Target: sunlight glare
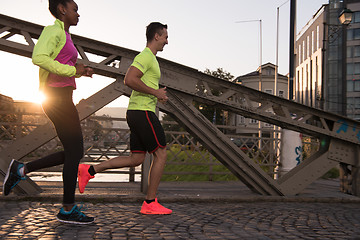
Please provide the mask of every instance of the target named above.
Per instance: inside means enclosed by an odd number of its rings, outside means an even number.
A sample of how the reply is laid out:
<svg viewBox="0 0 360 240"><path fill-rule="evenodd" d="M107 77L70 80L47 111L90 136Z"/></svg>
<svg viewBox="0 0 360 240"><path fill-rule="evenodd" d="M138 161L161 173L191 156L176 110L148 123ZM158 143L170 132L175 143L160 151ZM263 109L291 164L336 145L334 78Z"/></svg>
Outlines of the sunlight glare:
<svg viewBox="0 0 360 240"><path fill-rule="evenodd" d="M45 94L44 94L40 91L35 95L34 95L33 99L30 101L32 102L40 104L46 100L46 98Z"/></svg>

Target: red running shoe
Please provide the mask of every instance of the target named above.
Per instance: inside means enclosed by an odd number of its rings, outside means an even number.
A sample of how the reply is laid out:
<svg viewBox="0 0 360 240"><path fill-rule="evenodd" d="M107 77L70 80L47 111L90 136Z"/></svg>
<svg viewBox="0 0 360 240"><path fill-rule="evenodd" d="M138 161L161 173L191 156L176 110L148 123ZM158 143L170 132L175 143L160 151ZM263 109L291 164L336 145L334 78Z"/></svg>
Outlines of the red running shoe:
<svg viewBox="0 0 360 240"><path fill-rule="evenodd" d="M90 179L94 178L94 176L91 176L88 171L90 165L84 164L79 164L78 173L78 183L79 191L80 193L84 193L85 188L88 183Z"/></svg>
<svg viewBox="0 0 360 240"><path fill-rule="evenodd" d="M172 212L173 211L167 208L166 208L159 204L157 199L156 197L155 201L149 204L144 201L140 212L143 214L171 214Z"/></svg>

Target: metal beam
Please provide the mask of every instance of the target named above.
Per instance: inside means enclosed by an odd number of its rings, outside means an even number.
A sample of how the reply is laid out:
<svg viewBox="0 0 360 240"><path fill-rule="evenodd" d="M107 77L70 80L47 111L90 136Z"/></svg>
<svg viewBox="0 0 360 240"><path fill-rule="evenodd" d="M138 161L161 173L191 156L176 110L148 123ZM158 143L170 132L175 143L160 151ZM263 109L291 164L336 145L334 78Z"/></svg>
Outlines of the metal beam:
<svg viewBox="0 0 360 240"><path fill-rule="evenodd" d="M5 176L6 170L12 159L20 159L56 137L56 132L52 124L50 123L39 127L28 135L15 141L12 145L0 152L0 168ZM123 95L129 96L130 89L121 84L122 78L118 78L117 80L103 89L86 99L81 101L77 106L80 120L84 119L91 115L100 109L105 105ZM19 193L34 194L40 192L40 188L30 179L28 177L26 181L21 181L14 190L15 192Z"/></svg>
<svg viewBox="0 0 360 240"><path fill-rule="evenodd" d="M338 163L350 164L358 168L358 150L360 143L360 127L357 121L297 103L275 96L207 75L196 70L164 59L159 58L162 76L160 85L167 87L170 99L166 105L159 105L160 109L173 115L180 122L195 136L227 167L252 190L261 194L270 195L290 195L298 193L330 168ZM196 101L216 106L240 115L265 122L327 140L327 148L323 147L320 151L288 173L277 180L272 179L250 159L243 153L218 129L213 125L191 104ZM130 91L121 81L133 59L138 52L74 35L72 39L81 56L79 61L93 68L96 74L118 79L118 80L86 100L80 102L77 107L82 120L121 95L130 96ZM39 25L0 15L0 31L6 34L0 38L0 50L6 51L23 56L31 57L33 42L32 38L38 38L43 27ZM0 169L4 172L11 158L21 158L56 135L50 126L43 126L23 139L19 139L6 152L0 153ZM19 185L19 192L32 193L38 191L30 180ZM13 35L19 35L24 37L26 43L18 43L11 40ZM103 58L98 62L90 61L89 54L94 54ZM211 93L215 91L219 93L218 97ZM339 154L339 148L341 152L347 154Z"/></svg>

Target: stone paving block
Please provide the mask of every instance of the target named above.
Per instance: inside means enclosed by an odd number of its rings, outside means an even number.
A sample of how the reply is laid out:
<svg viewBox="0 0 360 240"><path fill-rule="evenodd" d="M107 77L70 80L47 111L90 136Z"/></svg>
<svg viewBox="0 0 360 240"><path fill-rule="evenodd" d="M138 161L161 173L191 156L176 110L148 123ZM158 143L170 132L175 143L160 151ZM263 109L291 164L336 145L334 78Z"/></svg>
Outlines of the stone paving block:
<svg viewBox="0 0 360 240"><path fill-rule="evenodd" d="M20 237L24 239L322 239L351 239L360 236L360 210L357 203L286 203L263 202L247 203L172 203L171 207L176 213L166 216L150 216L138 214L138 203L87 204L87 213L96 217L96 223L84 226L59 223L55 219L58 209L58 205L49 203L37 203L27 202L18 204L3 202L0 206L0 211L3 215L0 221L0 234L8 239L15 239ZM11 210L10 207L21 206L21 212L19 209Z"/></svg>

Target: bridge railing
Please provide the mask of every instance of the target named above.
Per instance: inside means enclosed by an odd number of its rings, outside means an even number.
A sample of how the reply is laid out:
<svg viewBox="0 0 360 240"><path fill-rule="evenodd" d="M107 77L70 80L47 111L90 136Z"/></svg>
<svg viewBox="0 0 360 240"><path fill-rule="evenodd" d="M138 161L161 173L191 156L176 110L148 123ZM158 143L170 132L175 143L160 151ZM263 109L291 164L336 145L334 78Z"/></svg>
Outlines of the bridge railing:
<svg viewBox="0 0 360 240"><path fill-rule="evenodd" d="M222 164L204 147L190 134L177 125L179 124L174 121L162 121L165 131L167 142L168 158L164 173L163 179L168 181L195 180L213 181L222 180L237 180L227 168ZM82 126L84 141L84 157L81 161L92 164L98 163L116 156L127 156L130 154L129 139L130 132L127 126L125 118L117 118L106 116L92 116L81 122ZM277 177L280 161L281 143L280 138L273 138L274 132L280 133L280 130L275 130L271 127L262 129L263 133L262 137L240 134L236 130L242 127L228 126L218 126L238 147L252 159L273 178ZM45 124L48 120L43 113L32 113L9 111L0 111L0 151L10 145L17 139L27 135L39 126ZM62 150L62 145L57 137L26 156L21 161L25 162L33 160L60 150ZM105 173L126 175L129 182L141 180L141 167L129 168L107 171ZM317 151L319 145L317 140L309 137L303 137L303 156L308 157ZM46 169L40 171L45 172L60 173L62 170L62 166L59 166ZM252 128L253 132L258 132L259 128Z"/></svg>

